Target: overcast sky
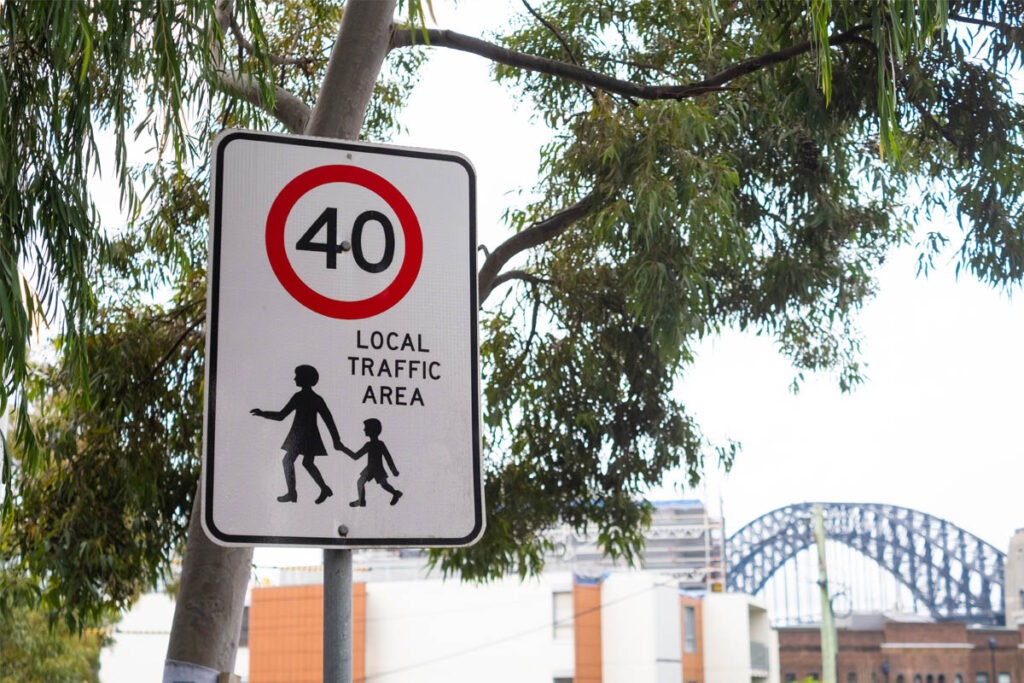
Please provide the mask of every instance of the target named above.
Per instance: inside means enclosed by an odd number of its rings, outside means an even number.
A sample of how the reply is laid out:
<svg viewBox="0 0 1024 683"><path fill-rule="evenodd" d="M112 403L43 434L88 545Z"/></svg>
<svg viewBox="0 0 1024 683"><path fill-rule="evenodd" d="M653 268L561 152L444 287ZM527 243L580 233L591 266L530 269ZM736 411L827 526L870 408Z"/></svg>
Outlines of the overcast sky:
<svg viewBox="0 0 1024 683"><path fill-rule="evenodd" d="M708 488L694 491L670 484L655 493L659 498L706 497L716 508L721 497L728 531L733 532L761 514L790 503L813 500L893 503L947 519L1005 550L1010 535L1024 523L1019 493L1024 476L1024 451L1021 388L1024 384L1024 312L1018 291L1012 296L981 285L968 276L955 279L950 261L926 279L916 277L916 250L910 247L892 255L881 272L879 292L859 317L867 382L851 394L842 395L833 376L810 376L797 396L788 389L795 373L767 338L729 333L706 341L680 389L689 409L696 414L711 439L741 441L743 449L729 475L710 474ZM546 131L530 123L528 109L488 80L488 64L481 58L437 49L403 120L411 131L397 143L454 150L467 154L478 170L480 243L493 247L501 237L500 214L510 200L506 193L529 188L536 173L537 148L546 138ZM438 2L439 26L473 33L479 18L468 2L449 20Z"/></svg>

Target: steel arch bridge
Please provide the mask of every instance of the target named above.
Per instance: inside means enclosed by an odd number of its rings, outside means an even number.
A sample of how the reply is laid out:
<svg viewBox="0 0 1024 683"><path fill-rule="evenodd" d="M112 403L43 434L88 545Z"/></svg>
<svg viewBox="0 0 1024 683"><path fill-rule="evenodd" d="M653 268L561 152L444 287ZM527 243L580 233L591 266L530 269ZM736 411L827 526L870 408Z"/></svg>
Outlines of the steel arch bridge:
<svg viewBox="0 0 1024 683"><path fill-rule="evenodd" d="M757 595L777 570L798 553L814 544L810 518L814 505L820 505L825 512L826 538L842 543L870 558L910 590L936 620L998 625L1004 623L1004 582L1005 554L990 544L947 521L916 510L887 504L808 502L778 508L754 520L729 537L726 543L728 589Z"/></svg>

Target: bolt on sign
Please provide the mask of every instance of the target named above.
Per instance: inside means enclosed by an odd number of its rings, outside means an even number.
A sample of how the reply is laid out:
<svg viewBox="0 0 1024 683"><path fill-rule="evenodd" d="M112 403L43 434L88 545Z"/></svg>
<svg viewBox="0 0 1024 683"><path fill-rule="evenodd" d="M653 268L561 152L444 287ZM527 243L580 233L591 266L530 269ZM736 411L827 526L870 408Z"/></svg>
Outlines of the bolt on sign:
<svg viewBox="0 0 1024 683"><path fill-rule="evenodd" d="M455 153L232 130L219 135L213 147L202 522L211 539L225 545L298 545L323 547L456 546L473 543L483 532L477 332L475 173L467 159Z"/></svg>

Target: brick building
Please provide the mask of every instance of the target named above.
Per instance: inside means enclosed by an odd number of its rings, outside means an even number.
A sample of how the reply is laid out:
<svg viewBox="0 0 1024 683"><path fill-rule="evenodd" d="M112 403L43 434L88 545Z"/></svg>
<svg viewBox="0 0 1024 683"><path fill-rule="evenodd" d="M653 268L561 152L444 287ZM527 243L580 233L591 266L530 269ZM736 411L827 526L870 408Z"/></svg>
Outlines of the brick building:
<svg viewBox="0 0 1024 683"><path fill-rule="evenodd" d="M1024 625L1016 628L970 627L962 623L941 623L892 619L879 615L853 615L841 621L837 629L838 641L837 670L839 683L1024 683ZM803 681L807 676L821 677L820 632L818 626L807 627L787 627L779 629L779 658L782 681Z"/></svg>

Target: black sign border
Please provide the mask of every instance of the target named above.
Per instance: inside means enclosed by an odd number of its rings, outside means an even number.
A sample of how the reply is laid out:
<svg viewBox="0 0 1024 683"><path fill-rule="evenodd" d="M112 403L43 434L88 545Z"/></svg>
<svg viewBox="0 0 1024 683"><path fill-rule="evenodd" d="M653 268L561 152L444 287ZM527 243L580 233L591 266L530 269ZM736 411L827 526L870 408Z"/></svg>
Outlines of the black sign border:
<svg viewBox="0 0 1024 683"><path fill-rule="evenodd" d="M206 376L204 387L205 412L202 487L202 519L204 530L214 543L230 546L312 547L349 549L374 548L465 547L482 538L485 526L481 454L479 345L478 334L477 231L476 171L466 158L453 153L311 137L276 134L244 130L225 130L214 141L214 168L208 265L207 340ZM214 457L218 343L221 238L223 223L224 154L229 144L239 140L356 152L368 154L435 160L458 164L467 172L469 184L469 244L471 356L474 526L466 536L449 538L361 538L310 536L242 535L224 533L218 529L213 518L214 482Z"/></svg>

